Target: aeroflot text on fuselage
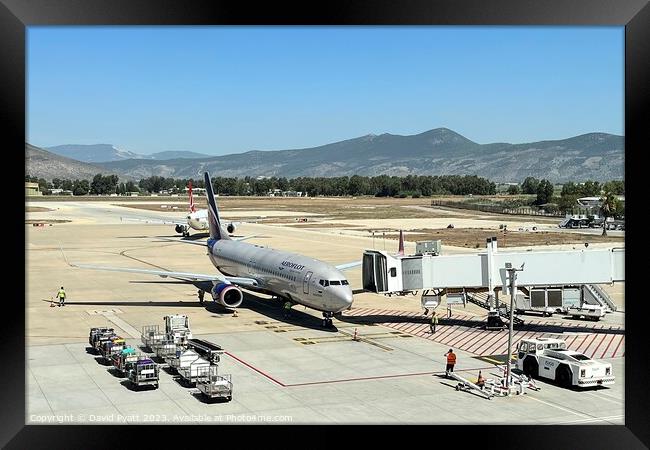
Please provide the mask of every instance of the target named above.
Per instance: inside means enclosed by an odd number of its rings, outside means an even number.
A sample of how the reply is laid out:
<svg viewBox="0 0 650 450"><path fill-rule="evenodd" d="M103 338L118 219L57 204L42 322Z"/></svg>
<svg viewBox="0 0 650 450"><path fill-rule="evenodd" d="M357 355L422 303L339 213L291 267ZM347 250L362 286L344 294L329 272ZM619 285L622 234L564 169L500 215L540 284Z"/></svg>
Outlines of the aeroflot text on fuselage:
<svg viewBox="0 0 650 450"><path fill-rule="evenodd" d="M300 271L301 270L306 266L297 264L287 261L282 261L281 264L282 266L293 268Z"/></svg>

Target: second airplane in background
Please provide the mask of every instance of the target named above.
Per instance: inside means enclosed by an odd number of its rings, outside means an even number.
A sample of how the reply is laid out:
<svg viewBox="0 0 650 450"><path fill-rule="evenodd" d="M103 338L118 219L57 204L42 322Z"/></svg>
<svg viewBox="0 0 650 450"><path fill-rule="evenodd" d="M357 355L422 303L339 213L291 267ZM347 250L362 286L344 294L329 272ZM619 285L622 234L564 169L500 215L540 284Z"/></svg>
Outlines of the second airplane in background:
<svg viewBox="0 0 650 450"><path fill-rule="evenodd" d="M169 220L160 218L146 217L122 217L121 219L125 221L137 221L156 224L170 224L175 226L175 231L185 237L189 237L189 232L190 228L197 231L207 231L209 230L207 209L196 209L194 202L191 180L188 185L189 191L189 212L185 219L177 219ZM225 228L229 234L234 233L240 222L230 222L225 224Z"/></svg>

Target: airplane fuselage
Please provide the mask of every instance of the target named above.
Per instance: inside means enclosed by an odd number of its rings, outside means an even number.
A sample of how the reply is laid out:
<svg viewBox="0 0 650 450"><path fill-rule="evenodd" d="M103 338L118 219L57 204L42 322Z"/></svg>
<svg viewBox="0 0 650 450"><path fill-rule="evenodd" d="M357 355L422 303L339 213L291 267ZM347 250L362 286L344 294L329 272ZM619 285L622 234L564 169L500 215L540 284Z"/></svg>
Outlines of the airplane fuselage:
<svg viewBox="0 0 650 450"><path fill-rule="evenodd" d="M320 311L336 313L349 308L352 303L352 291L345 276L333 266L306 256L233 240L223 240L208 239L209 259L219 271L230 276L253 278L258 281L260 287L251 289L279 296Z"/></svg>

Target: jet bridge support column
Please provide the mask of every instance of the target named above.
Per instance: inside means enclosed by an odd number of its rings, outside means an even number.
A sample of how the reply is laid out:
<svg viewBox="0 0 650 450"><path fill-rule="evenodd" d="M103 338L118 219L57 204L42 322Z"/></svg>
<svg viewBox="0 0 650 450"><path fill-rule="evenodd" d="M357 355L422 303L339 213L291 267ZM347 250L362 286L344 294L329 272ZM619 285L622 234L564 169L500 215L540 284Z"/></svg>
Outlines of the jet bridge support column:
<svg viewBox="0 0 650 450"><path fill-rule="evenodd" d="M487 265L488 287L488 297L487 301L491 311L497 308L495 300L494 289L494 284L492 275L493 273L494 255L497 251L497 240L497 237L487 238Z"/></svg>

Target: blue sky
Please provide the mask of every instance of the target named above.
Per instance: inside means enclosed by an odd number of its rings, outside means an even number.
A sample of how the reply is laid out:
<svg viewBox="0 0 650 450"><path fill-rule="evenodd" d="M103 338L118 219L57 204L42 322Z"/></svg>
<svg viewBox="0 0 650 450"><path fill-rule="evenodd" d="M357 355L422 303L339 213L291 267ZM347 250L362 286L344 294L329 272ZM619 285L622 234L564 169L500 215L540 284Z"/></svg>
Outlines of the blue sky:
<svg viewBox="0 0 650 450"><path fill-rule="evenodd" d="M269 150L311 147L373 133L414 134L445 126L479 143L502 142L518 143L563 138L596 131L623 135L624 125L624 27L378 27L369 27L29 27L27 34L27 142L43 147L65 144L109 143L139 153L173 150L187 150L216 155L256 150Z"/></svg>

